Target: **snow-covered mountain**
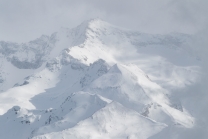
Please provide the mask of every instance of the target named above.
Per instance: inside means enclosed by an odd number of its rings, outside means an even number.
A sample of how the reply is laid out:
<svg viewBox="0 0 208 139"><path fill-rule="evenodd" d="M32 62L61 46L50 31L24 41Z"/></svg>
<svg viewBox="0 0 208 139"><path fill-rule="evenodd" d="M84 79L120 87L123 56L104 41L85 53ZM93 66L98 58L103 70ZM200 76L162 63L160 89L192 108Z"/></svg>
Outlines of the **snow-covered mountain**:
<svg viewBox="0 0 208 139"><path fill-rule="evenodd" d="M27 43L20 44L0 41L0 92L0 138L5 139L22 139L26 138L39 139L57 139L61 138L80 139L135 139L178 138L195 137L190 135L192 133L197 136L194 131L207 130L199 127L200 119L197 108L194 104L197 99L195 93L201 74L201 64L200 59L193 55L191 48L189 46L192 42L192 36L184 34L176 33L164 35L153 35L119 28L97 19L84 22L73 29L62 28L57 32L49 36L43 36ZM201 138L206 137L203 134Z"/></svg>

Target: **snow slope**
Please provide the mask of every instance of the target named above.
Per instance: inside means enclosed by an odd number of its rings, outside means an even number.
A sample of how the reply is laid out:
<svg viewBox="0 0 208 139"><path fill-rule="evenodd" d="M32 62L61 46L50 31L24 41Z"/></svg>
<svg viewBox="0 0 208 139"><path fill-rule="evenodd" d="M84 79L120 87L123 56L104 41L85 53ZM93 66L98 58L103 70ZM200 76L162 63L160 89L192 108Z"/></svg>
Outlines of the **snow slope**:
<svg viewBox="0 0 208 139"><path fill-rule="evenodd" d="M38 139L49 138L53 139L60 138L72 138L77 139L81 138L94 139L100 138L101 139L108 139L113 138L124 139L128 138L135 139L139 138L143 139L147 138L152 135L164 128L166 125L153 121L142 116L136 112L131 110L124 107L120 104L115 102L111 102L113 103L108 104L105 108L101 109L92 115L92 116L85 120L80 122L74 127L67 130L65 130L61 132L55 132L45 135L35 137L34 139Z"/></svg>
<svg viewBox="0 0 208 139"><path fill-rule="evenodd" d="M189 100L193 100L194 92L190 93L189 87L197 86L201 75L201 61L193 55L192 50L188 47L192 41L192 36L184 34L174 33L166 35L155 35L121 29L98 19L95 19L84 22L75 28L71 29L63 28L50 36L43 36L33 41L23 44L0 41L0 60L1 64L0 73L0 137L9 139L18 138L50 139L55 138L75 138L79 139L86 138L92 139L99 138L105 138L133 139L139 138L143 139L150 138L181 138L187 135L193 130L195 131L200 130L199 125L200 121L196 109Z"/></svg>

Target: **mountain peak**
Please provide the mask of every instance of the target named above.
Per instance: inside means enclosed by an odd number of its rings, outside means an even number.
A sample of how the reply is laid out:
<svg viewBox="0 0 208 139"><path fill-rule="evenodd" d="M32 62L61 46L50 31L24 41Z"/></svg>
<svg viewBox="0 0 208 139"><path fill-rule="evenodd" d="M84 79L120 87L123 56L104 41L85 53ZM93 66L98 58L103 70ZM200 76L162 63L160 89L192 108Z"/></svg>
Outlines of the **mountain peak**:
<svg viewBox="0 0 208 139"><path fill-rule="evenodd" d="M86 20L78 26L72 29L63 28L49 37L44 35L33 41L23 44L0 42L0 132L0 136L6 139L36 137L40 135L44 138L50 138L49 134L58 133L54 138L74 138L73 134L79 139L84 137L77 137L83 129L90 129L89 135L83 135L87 137L100 135L104 138L140 138L141 133L148 130L142 138L147 138L160 131L166 125L171 128L170 133L180 130L182 126L185 128L191 128L200 117L193 117L187 112L196 110L199 105L187 105L185 102L190 100L182 98L191 94L187 88L191 85L197 83L200 72L200 66L196 65L194 60L182 49L186 40L181 41L184 36L158 35L154 35L124 30L97 18L96 19ZM159 125L158 131L152 130L152 125L158 128L158 123L164 123ZM69 134L62 136L62 132L69 131ZM182 60L186 61L180 65L176 65ZM190 60L190 65L185 65ZM130 126L130 130L125 129ZM121 133L126 133L122 137ZM170 60L175 60L175 63ZM196 100L189 99L195 102Z"/></svg>
<svg viewBox="0 0 208 139"><path fill-rule="evenodd" d="M106 22L98 18L94 18L96 19L90 19L83 22L78 26L75 28L79 31L81 31L85 33L89 30L97 31L95 30L100 29L103 27L107 25L111 25Z"/></svg>

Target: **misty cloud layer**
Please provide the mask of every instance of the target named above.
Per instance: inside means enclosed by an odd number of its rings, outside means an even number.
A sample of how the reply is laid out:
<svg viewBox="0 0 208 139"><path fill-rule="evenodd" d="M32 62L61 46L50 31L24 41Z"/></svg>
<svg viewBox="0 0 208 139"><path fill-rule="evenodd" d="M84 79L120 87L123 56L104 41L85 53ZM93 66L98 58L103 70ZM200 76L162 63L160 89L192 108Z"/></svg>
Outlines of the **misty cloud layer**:
<svg viewBox="0 0 208 139"><path fill-rule="evenodd" d="M112 0L114 1L107 0L103 1L91 0L42 0L0 0L0 40L23 42L36 38L43 34L49 35L57 30L61 27L66 27L71 28L76 26L85 20L93 18L100 18L115 25L134 30L151 33L160 33L179 32L191 34L196 33L203 30L207 24L208 19L207 18L206 13L208 13L207 7L208 3L207 0L156 0L132 0L128 1L124 0Z"/></svg>

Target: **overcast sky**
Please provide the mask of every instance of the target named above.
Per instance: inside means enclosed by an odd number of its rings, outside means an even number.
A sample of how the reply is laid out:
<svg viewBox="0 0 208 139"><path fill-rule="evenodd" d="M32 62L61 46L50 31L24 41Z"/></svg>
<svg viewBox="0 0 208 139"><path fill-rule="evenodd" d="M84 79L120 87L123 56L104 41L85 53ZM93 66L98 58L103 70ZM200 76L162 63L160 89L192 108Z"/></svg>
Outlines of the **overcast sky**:
<svg viewBox="0 0 208 139"><path fill-rule="evenodd" d="M0 0L0 40L22 42L30 41L44 34L49 35L54 32L59 30L60 27L64 27L71 28L76 26L85 20L97 17L110 23L124 28L151 33L166 33L170 32L195 33L202 32L208 24L208 19L206 14L208 14L208 0L101 0L31 0Z"/></svg>

